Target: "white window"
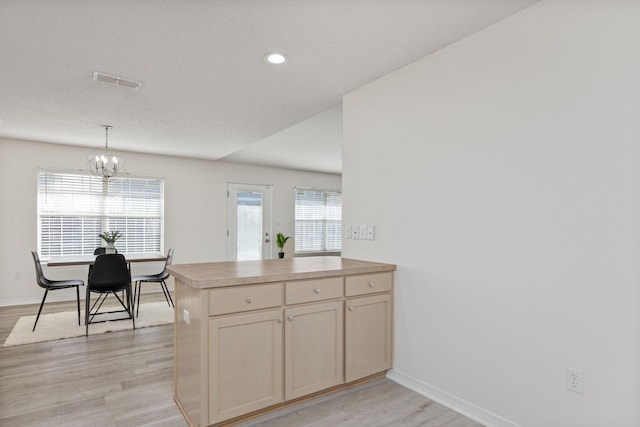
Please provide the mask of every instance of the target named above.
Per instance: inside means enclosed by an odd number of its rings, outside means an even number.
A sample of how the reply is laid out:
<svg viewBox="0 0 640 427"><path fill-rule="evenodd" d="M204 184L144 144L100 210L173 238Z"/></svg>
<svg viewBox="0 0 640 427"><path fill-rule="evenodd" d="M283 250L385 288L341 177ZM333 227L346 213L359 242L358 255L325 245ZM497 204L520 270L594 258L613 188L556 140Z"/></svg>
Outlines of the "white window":
<svg viewBox="0 0 640 427"><path fill-rule="evenodd" d="M96 247L105 245L98 235L103 231L120 231L123 235L116 243L116 247L120 253L163 253L164 180L159 178L128 177L114 178L107 180L88 174L38 171L38 250L42 259L46 260L53 256L85 254L92 254Z"/></svg>
<svg viewBox="0 0 640 427"><path fill-rule="evenodd" d="M342 206L342 194L337 191L326 191L311 189L295 188L295 254L326 252L341 252Z"/></svg>

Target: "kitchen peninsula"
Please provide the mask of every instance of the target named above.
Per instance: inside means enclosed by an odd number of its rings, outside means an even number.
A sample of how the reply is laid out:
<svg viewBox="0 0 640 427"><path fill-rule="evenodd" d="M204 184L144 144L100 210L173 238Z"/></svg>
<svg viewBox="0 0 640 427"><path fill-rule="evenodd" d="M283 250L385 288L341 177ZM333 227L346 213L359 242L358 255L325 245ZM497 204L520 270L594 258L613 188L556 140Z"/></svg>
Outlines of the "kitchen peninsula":
<svg viewBox="0 0 640 427"><path fill-rule="evenodd" d="M396 265L332 257L303 257L257 261L225 262L171 265L168 269L175 279L175 317L174 385L175 401L191 426L216 425L329 391L334 391L384 373L392 365L392 338L393 274Z"/></svg>

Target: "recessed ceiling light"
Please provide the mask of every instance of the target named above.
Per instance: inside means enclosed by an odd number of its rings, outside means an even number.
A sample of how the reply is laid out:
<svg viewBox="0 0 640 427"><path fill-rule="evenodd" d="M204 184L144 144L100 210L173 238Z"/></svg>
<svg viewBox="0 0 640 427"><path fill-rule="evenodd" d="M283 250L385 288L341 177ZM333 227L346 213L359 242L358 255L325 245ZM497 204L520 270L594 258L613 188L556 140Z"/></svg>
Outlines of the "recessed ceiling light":
<svg viewBox="0 0 640 427"><path fill-rule="evenodd" d="M282 64L286 62L287 62L287 57L285 54L273 52L274 53L269 53L264 56L264 60L269 64L276 64L274 65Z"/></svg>

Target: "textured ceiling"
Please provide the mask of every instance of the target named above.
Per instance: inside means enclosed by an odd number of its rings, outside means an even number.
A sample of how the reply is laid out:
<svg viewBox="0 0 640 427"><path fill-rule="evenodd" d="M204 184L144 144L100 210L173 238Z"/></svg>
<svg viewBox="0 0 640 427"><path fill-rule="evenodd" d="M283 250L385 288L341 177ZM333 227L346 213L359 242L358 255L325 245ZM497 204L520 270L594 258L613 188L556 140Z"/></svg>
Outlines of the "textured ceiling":
<svg viewBox="0 0 640 427"><path fill-rule="evenodd" d="M1 0L0 5L0 136L89 147L102 147L105 141L101 124L111 124L110 147L117 150L235 161L337 173L341 172L341 96L534 3L538 0L199 0ZM138 90L93 81L93 72L97 71L143 82ZM271 66L262 61L265 52L284 51L290 59L285 65Z"/></svg>

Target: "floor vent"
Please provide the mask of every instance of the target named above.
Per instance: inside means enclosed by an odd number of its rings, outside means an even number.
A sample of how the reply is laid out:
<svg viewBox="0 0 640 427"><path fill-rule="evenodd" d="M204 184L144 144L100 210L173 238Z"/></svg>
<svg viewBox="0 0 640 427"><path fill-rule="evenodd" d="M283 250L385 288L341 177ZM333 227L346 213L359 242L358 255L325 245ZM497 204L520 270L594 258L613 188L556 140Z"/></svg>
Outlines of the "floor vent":
<svg viewBox="0 0 640 427"><path fill-rule="evenodd" d="M142 82L137 81L103 73L99 72L93 72L93 80L118 86L122 86L135 89L139 89L142 84Z"/></svg>

